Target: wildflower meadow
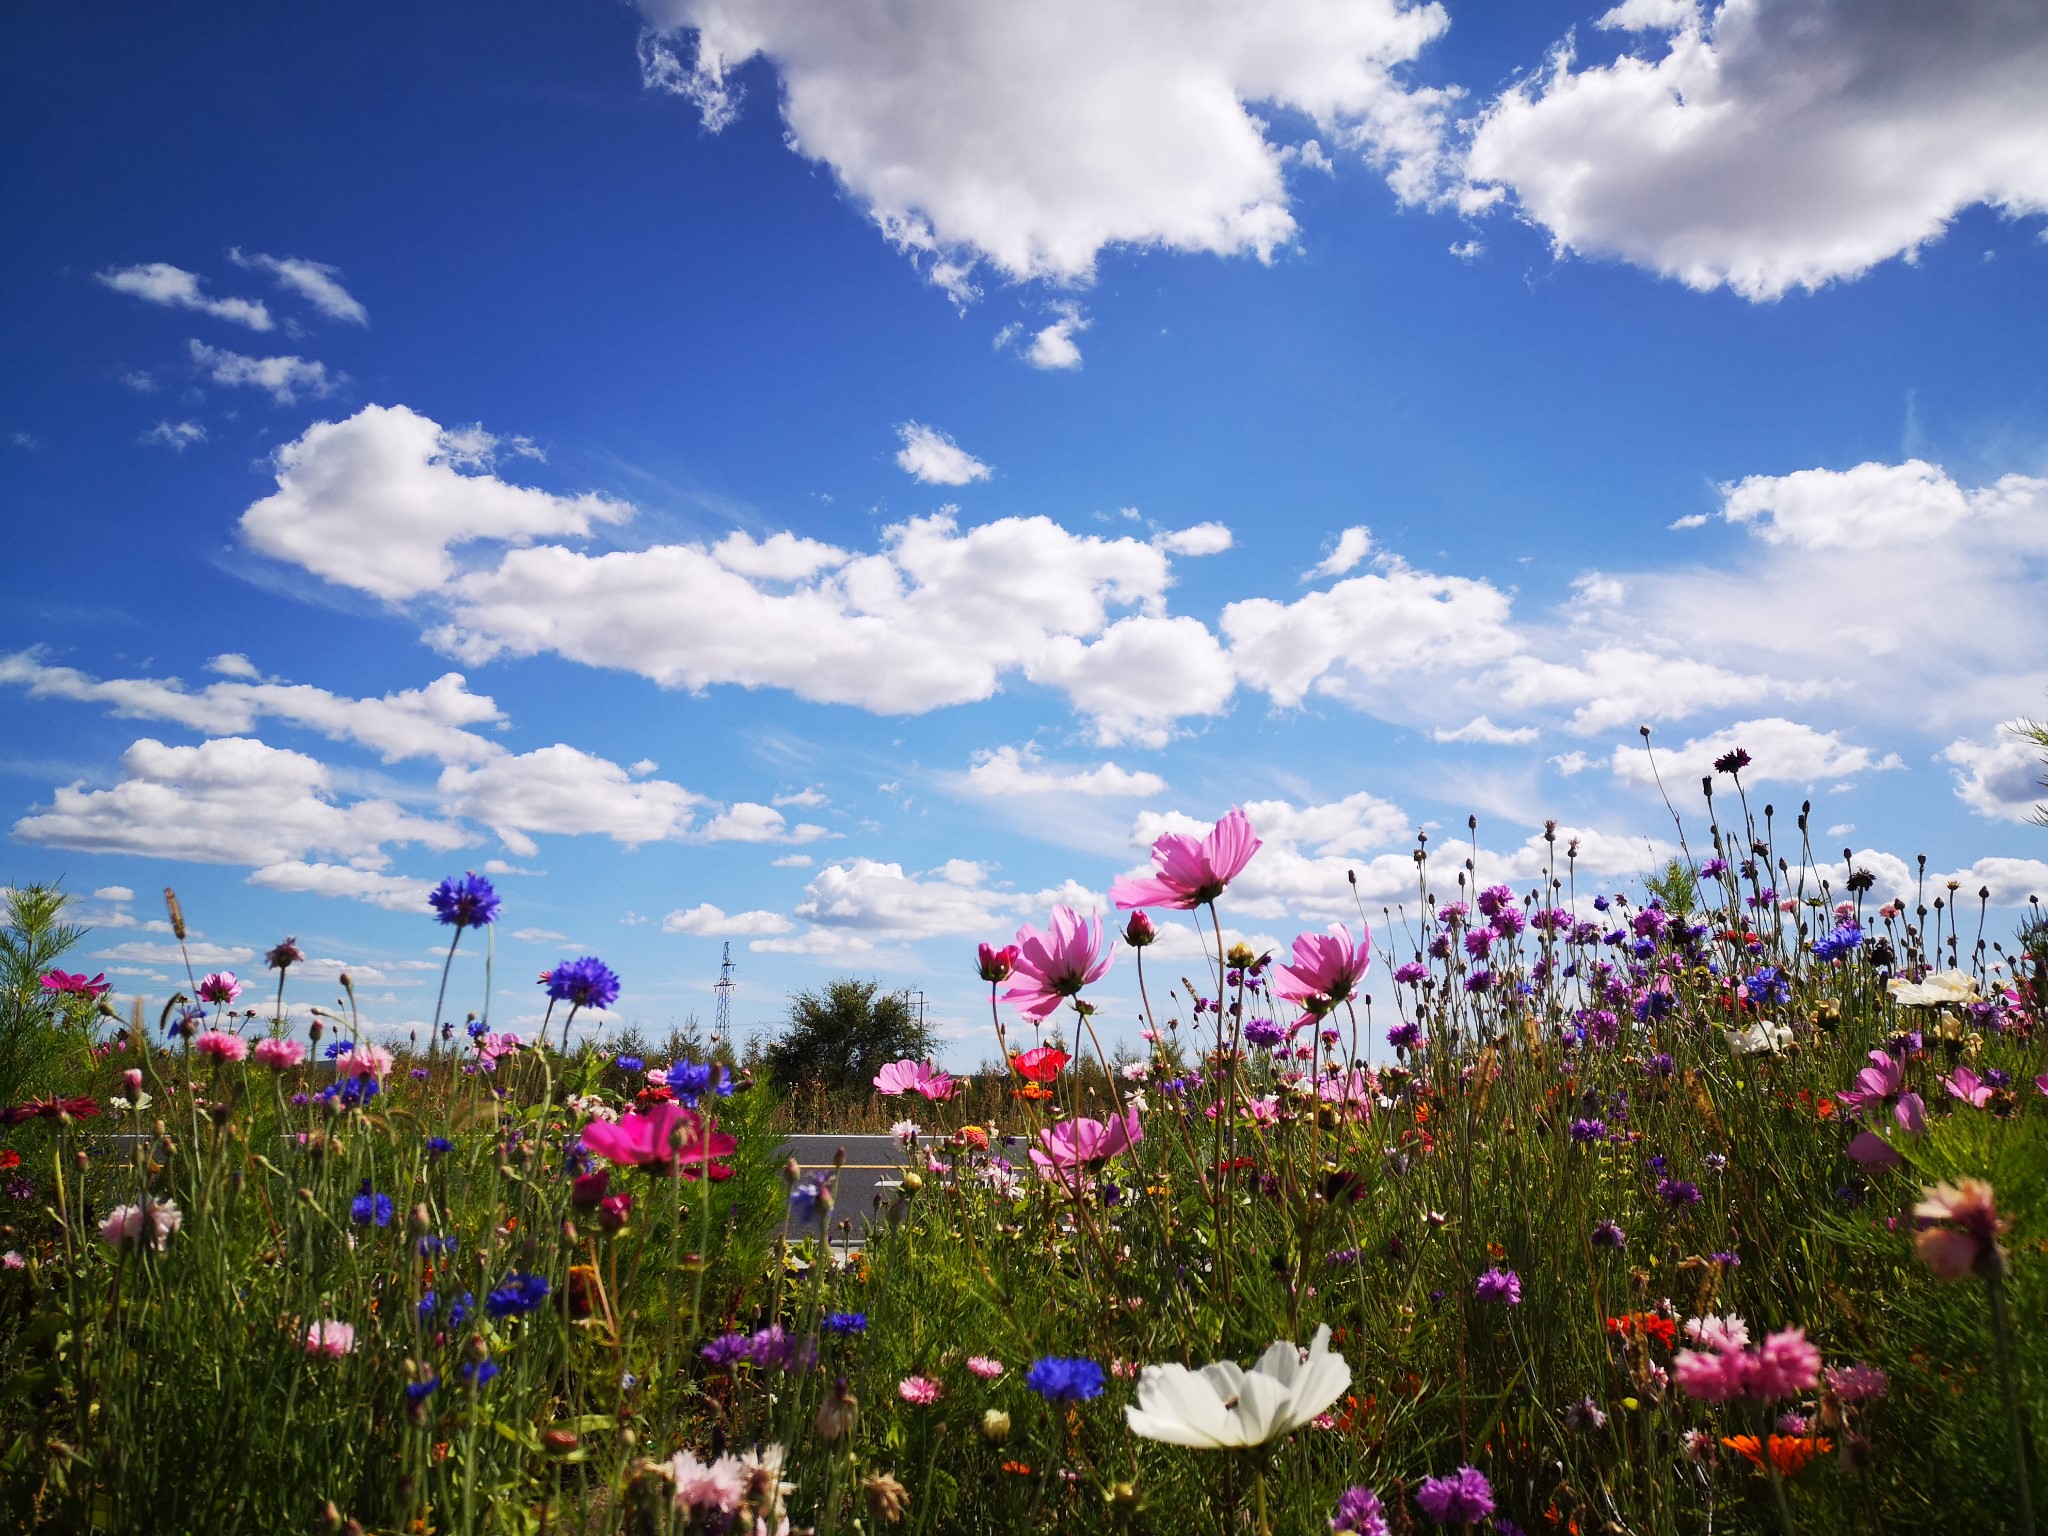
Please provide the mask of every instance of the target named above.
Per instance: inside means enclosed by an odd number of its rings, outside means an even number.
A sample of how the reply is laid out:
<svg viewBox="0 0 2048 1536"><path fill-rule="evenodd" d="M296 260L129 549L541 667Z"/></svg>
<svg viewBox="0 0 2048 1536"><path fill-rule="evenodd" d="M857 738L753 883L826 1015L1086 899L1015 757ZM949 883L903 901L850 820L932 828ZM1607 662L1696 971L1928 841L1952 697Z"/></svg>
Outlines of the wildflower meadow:
<svg viewBox="0 0 2048 1536"><path fill-rule="evenodd" d="M1553 834L1545 877L1520 889L1488 877L1477 841L1417 840L1414 896L1264 954L1223 939L1233 880L1260 856L1259 828L1233 809L1203 836L1161 835L1151 877L1116 881L1113 914L1064 909L959 958L987 984L987 1067L966 1077L914 1058L887 1064L833 1125L798 1123L786 1090L730 1057L622 1055L581 1018L631 987L598 957L568 958L545 974L546 1021L523 1039L441 984L435 1031L403 1047L352 1006L293 1011L292 940L255 976L197 972L155 1012L124 1017L50 952L11 1025L0 1248L0 1520L10 1530L237 1533L1360 1532L2034 1531L2048 1359L2048 928L1999 929L1980 894L1950 885L1895 891L1811 845L1807 814L1751 804L1734 751L1678 826L1685 851L1633 898L1580 878L1571 841ZM866 1209L842 1202L835 1174L785 1162L786 1134L890 1125L904 1164ZM502 904L487 878L446 880L420 921L489 954ZM1144 1052L1106 1051L1091 991L1113 965L1138 973ZM1184 964L1154 958L1168 923L1190 923L1204 951Z"/></svg>

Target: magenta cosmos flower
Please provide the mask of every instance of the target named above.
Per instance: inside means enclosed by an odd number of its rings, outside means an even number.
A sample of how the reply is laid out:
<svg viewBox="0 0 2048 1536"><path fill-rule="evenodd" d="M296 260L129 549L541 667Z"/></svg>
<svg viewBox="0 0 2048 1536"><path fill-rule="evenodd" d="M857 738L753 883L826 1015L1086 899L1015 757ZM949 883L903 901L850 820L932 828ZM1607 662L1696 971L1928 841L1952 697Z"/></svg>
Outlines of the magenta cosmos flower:
<svg viewBox="0 0 2048 1536"><path fill-rule="evenodd" d="M198 995L203 1002L220 1006L232 1004L243 990L233 971L221 971L209 974L198 983Z"/></svg>
<svg viewBox="0 0 2048 1536"><path fill-rule="evenodd" d="M1042 934L1028 925L1017 930L1014 972L1019 981L1002 995L1032 1021L1041 1021L1055 1010L1062 999L1078 994L1083 987L1098 981L1112 967L1113 951L1104 947L1100 921L1093 913L1085 920L1073 909L1063 905L1052 908L1048 932Z"/></svg>
<svg viewBox="0 0 2048 1536"><path fill-rule="evenodd" d="M1105 1122L1083 1117L1059 1122L1039 1132L1040 1147L1031 1147L1029 1154L1042 1179L1075 1179L1080 1170L1093 1169L1144 1139L1137 1109L1133 1107Z"/></svg>
<svg viewBox="0 0 2048 1536"><path fill-rule="evenodd" d="M1111 899L1120 910L1155 905L1187 910L1214 900L1243 869L1262 844L1241 809L1233 808L1200 840L1181 833L1166 832L1156 839L1151 850L1157 876L1118 877L1111 886Z"/></svg>
<svg viewBox="0 0 2048 1536"><path fill-rule="evenodd" d="M950 1076L928 1063L905 1059L884 1065L873 1080L877 1090L888 1097L914 1092L934 1101L942 1101L952 1096L954 1084Z"/></svg>
<svg viewBox="0 0 2048 1536"><path fill-rule="evenodd" d="M593 1121L584 1127L579 1138L587 1150L622 1165L639 1166L655 1173L674 1174L680 1165L696 1165L727 1156L738 1149L734 1137L717 1131L714 1122L674 1103L657 1103L644 1112L628 1112L616 1122Z"/></svg>
<svg viewBox="0 0 2048 1536"><path fill-rule="evenodd" d="M1303 934L1294 939L1291 960L1276 967L1276 995L1296 1003L1313 1016L1323 1016L1354 996L1357 984L1370 966L1370 929L1355 944L1346 925L1333 924L1325 934Z"/></svg>

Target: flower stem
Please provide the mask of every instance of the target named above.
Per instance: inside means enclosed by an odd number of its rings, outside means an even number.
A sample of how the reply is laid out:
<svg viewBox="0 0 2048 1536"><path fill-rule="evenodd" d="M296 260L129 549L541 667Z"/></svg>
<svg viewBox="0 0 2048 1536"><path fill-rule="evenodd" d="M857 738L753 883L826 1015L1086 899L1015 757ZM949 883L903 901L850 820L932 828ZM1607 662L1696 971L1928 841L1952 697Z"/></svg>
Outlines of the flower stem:
<svg viewBox="0 0 2048 1536"><path fill-rule="evenodd" d="M2035 1525L2032 1508L2028 1467L2026 1426L2013 1364L2010 1320L2005 1297L2003 1275L1994 1271L1986 1276L2001 1386L2008 1413L2014 1475L2019 1511L2019 1530L2023 1536L2033 1536Z"/></svg>
<svg viewBox="0 0 2048 1536"><path fill-rule="evenodd" d="M431 1059L437 1056L445 996L453 961L463 928L457 923L444 965L430 1036L429 1055Z"/></svg>

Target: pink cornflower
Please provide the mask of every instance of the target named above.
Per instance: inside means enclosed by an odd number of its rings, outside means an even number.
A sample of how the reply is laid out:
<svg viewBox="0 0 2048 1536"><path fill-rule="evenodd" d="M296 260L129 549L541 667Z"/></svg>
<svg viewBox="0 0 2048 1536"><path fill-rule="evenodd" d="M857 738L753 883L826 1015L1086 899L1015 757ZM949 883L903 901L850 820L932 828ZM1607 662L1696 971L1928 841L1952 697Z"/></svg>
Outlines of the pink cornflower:
<svg viewBox="0 0 2048 1536"><path fill-rule="evenodd" d="M391 1070L395 1059L390 1050L364 1042L357 1042L334 1058L337 1075L344 1077L372 1078L381 1083Z"/></svg>
<svg viewBox="0 0 2048 1536"><path fill-rule="evenodd" d="M1113 949L1104 947L1100 919L1092 914L1084 920L1072 907L1061 905L1053 907L1046 934L1028 925L1018 929L1014 970L1019 982L1003 994L1003 998L1016 1004L1020 1012L1033 1021L1042 1021L1057 1009L1063 999L1077 995L1084 987L1101 979L1113 965Z"/></svg>
<svg viewBox="0 0 2048 1536"><path fill-rule="evenodd" d="M279 1070L297 1067L305 1060L306 1048L303 1043L294 1039L268 1038L257 1043L253 1051L254 1059L260 1064Z"/></svg>
<svg viewBox="0 0 2048 1536"><path fill-rule="evenodd" d="M1000 1360L981 1355L969 1356L965 1363L967 1370L981 1380L993 1380L1004 1374L1005 1368Z"/></svg>
<svg viewBox="0 0 2048 1536"><path fill-rule="evenodd" d="M1940 1279L1956 1279L1973 1271L1988 1276L2003 1273L2004 1255L1997 1240L2007 1225L1996 1213L1993 1188L1983 1180L1967 1178L1953 1184L1946 1182L1924 1190L1924 1197L1915 1207L1913 1215L1920 1228L1915 1244L1920 1257Z"/></svg>
<svg viewBox="0 0 2048 1536"><path fill-rule="evenodd" d="M304 1343L306 1354L338 1359L352 1352L355 1346L356 1332L354 1326L346 1322L333 1320L320 1320L309 1325Z"/></svg>
<svg viewBox="0 0 2048 1536"><path fill-rule="evenodd" d="M242 987L232 971L222 971L208 974L198 985L198 994L201 1000L207 1003L222 1006L232 1004L241 993Z"/></svg>
<svg viewBox="0 0 2048 1536"><path fill-rule="evenodd" d="M182 1214L173 1200L155 1201L145 1198L143 1203L118 1206L101 1222L100 1231L103 1241L117 1251L146 1245L161 1253L170 1238L182 1225Z"/></svg>
<svg viewBox="0 0 2048 1536"><path fill-rule="evenodd" d="M674 1502L679 1509L715 1510L728 1515L738 1510L745 1497L750 1480L748 1471L738 1458L728 1454L709 1464L701 1462L688 1450L678 1452L666 1466L675 1487Z"/></svg>
<svg viewBox="0 0 2048 1536"><path fill-rule="evenodd" d="M1688 1337L1707 1347L1704 1351L1680 1350L1672 1361L1672 1376L1681 1391L1694 1398L1715 1403L1740 1399L1758 1403L1795 1396L1819 1383L1820 1354L1800 1329L1788 1329L1769 1335L1759 1347L1749 1349L1747 1326L1733 1313L1720 1318L1709 1316L1690 1320L1685 1327Z"/></svg>
<svg viewBox="0 0 2048 1536"><path fill-rule="evenodd" d="M1347 926L1334 923L1324 935L1298 935L1293 942L1291 960L1276 967L1275 995L1300 1005L1311 1016L1321 1018L1351 998L1370 964L1370 930L1366 929L1360 942L1354 942Z"/></svg>
<svg viewBox="0 0 2048 1536"><path fill-rule="evenodd" d="M1826 1384L1840 1402L1850 1404L1883 1398L1888 1390L1888 1378L1884 1370L1871 1365L1858 1363L1842 1367L1830 1368L1823 1373Z"/></svg>
<svg viewBox="0 0 2048 1536"><path fill-rule="evenodd" d="M1753 1355L1746 1395L1757 1401L1791 1397L1818 1385L1821 1359L1819 1350L1806 1339L1803 1329L1793 1328L1771 1334Z"/></svg>
<svg viewBox="0 0 2048 1536"><path fill-rule="evenodd" d="M1112 884L1109 897L1120 910L1156 905L1185 910L1216 900L1262 845L1242 810L1234 807L1199 840L1178 832L1163 833L1155 840L1150 854L1158 874L1151 876L1119 876Z"/></svg>
<svg viewBox="0 0 2048 1536"><path fill-rule="evenodd" d="M210 1030L200 1033L193 1041L193 1049L217 1062L240 1062L246 1059L249 1053L249 1045L239 1036L225 1031Z"/></svg>
<svg viewBox="0 0 2048 1536"><path fill-rule="evenodd" d="M889 1097L914 1092L932 1101L942 1101L951 1097L955 1086L950 1076L925 1062L905 1059L884 1065L873 1080L878 1091Z"/></svg>
<svg viewBox="0 0 2048 1536"><path fill-rule="evenodd" d="M898 1383L898 1395L906 1402L916 1406L928 1406L938 1401L943 1394L943 1387L937 1382L921 1375L910 1375Z"/></svg>

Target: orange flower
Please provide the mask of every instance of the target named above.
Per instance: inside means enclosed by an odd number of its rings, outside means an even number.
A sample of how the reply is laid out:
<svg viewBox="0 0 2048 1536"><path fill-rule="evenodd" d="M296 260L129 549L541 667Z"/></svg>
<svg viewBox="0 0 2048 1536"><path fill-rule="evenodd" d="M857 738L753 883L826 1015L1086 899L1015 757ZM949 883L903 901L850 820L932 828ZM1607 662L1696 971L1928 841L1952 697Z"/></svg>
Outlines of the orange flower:
<svg viewBox="0 0 2048 1536"><path fill-rule="evenodd" d="M1769 1437L1769 1455L1779 1474L1786 1477L1793 1476L1817 1455L1833 1451L1832 1443L1824 1437L1806 1436L1790 1436L1774 1434ZM1722 1443L1741 1454L1760 1469L1764 1466L1758 1438L1752 1435L1723 1436Z"/></svg>
<svg viewBox="0 0 2048 1536"><path fill-rule="evenodd" d="M1669 1348L1675 1344L1676 1326L1675 1319L1651 1312L1637 1312L1618 1317L1611 1317L1606 1320L1606 1327L1609 1333L1619 1335L1630 1333L1647 1338L1656 1338Z"/></svg>
<svg viewBox="0 0 2048 1536"><path fill-rule="evenodd" d="M1002 1463L1002 1471L1022 1476L1027 1476L1031 1474L1031 1469L1029 1465L1020 1461L1011 1460Z"/></svg>
<svg viewBox="0 0 2048 1536"><path fill-rule="evenodd" d="M1012 1090L1012 1096L1029 1100L1041 1100L1050 1099L1053 1095L1051 1089L1028 1083L1023 1088Z"/></svg>

